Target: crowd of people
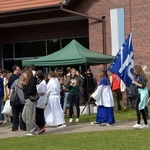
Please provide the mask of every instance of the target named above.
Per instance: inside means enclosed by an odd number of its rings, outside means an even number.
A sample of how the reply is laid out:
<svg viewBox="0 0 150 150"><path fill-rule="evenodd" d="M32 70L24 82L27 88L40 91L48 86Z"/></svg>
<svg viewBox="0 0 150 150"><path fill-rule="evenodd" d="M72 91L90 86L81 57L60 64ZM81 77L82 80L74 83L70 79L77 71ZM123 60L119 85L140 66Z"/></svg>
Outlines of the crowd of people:
<svg viewBox="0 0 150 150"><path fill-rule="evenodd" d="M69 123L76 122L77 124L80 120L80 105L86 103L89 98L94 100L95 104L97 105L97 109L96 120L90 123L94 125L97 124L106 124L106 126L111 126L115 125L115 120L114 113L118 113L120 109L121 110L126 111L127 105L124 104L122 95L127 92L127 88L121 79L117 75L113 73L109 73L105 70L101 70L99 74L100 81L97 83L94 79L93 75L90 69L83 72L80 72L73 68L68 67L66 73L62 72L59 68L55 68L54 71L49 71L46 75L40 70L35 71L35 66L33 65L26 67L22 70L18 65L14 65L11 72L0 68L0 124L9 121L12 125L12 131L16 131L19 129L23 131L27 131L27 136L32 135L39 134L45 132L45 125L50 126L55 126L58 128L62 128L66 127L65 117L66 111L69 116ZM134 79L131 84L136 85L138 92L138 97L134 101L137 114L137 122L132 128L148 128L148 121L147 123L148 115L148 98L149 96L147 88L147 83L148 79L143 69L138 65L134 67ZM14 89L17 93L19 98L20 103L12 107L12 114L6 114L1 113L5 104L7 100L11 99ZM31 100L31 97L37 94L40 95L36 101ZM141 113L144 121L144 125L141 125ZM73 108L75 104L76 111L76 119L75 117L75 113ZM68 107L69 111L67 112L67 109Z"/></svg>
<svg viewBox="0 0 150 150"><path fill-rule="evenodd" d="M69 108L69 112L70 118L69 122L73 122L73 106L76 105L77 114L75 122L79 122L80 112L80 104L83 103L83 86L84 77L74 68L67 67L67 73L65 74L59 69L55 67L54 71L49 71L46 75L40 70L35 71L35 66L33 65L26 67L22 70L18 65L14 65L11 73L3 69L0 70L1 75L0 82L0 102L1 106L0 115L0 124L9 121L12 125L12 131L16 131L19 129L23 131L27 131L27 135L32 135L39 134L45 132L45 125L54 126L58 128L66 127L66 125L64 117L66 112L66 108ZM12 106L12 114L6 114L1 113L4 107L6 101L10 99L11 103L12 96L15 90L19 98L19 104ZM39 97L37 101L32 101L30 98L37 94L38 92Z"/></svg>

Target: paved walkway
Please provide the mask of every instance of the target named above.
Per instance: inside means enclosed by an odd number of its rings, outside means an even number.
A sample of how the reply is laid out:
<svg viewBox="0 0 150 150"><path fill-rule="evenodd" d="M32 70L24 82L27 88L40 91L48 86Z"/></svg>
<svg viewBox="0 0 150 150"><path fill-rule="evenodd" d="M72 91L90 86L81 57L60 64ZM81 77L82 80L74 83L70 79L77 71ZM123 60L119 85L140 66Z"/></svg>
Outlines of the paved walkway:
<svg viewBox="0 0 150 150"><path fill-rule="evenodd" d="M61 128L59 129L55 127L51 127L47 126L46 128L46 132L42 134L55 134L68 133L85 132L96 131L113 130L133 130L132 126L135 124L135 121L117 121L115 126L108 127L106 126L93 125L90 123L71 123L73 124L67 123L67 127L65 128ZM14 130L12 133L11 129L11 125L7 123L4 123L0 125L0 138L4 138L17 137L21 137L26 136L26 131L21 131L19 130L14 132Z"/></svg>

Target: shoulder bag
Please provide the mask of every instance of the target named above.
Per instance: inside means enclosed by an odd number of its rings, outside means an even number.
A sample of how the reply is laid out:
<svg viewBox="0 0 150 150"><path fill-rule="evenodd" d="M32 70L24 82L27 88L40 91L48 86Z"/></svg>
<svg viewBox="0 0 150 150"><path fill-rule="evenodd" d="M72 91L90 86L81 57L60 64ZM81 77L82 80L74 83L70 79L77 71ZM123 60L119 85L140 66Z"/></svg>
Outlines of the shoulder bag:
<svg viewBox="0 0 150 150"><path fill-rule="evenodd" d="M19 105L20 103L21 105L20 100L18 96L18 88L15 86L13 90L13 92L10 98L10 106L12 106L13 107ZM17 84L18 86L19 81L19 79Z"/></svg>
<svg viewBox="0 0 150 150"><path fill-rule="evenodd" d="M37 101L40 97L38 93L35 94L30 96L29 97L30 101L34 102Z"/></svg>

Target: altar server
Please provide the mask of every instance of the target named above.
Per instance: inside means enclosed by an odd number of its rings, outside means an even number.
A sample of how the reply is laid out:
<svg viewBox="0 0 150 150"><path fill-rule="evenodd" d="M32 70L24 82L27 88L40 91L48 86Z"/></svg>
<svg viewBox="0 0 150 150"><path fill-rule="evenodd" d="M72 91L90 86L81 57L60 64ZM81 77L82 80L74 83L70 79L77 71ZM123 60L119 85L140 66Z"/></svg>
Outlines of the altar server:
<svg viewBox="0 0 150 150"><path fill-rule="evenodd" d="M58 80L55 76L55 73L52 71L51 70L48 74L49 81L47 85L47 93L48 101L45 111L44 115L45 117L45 121L47 125L53 126L57 126L59 128L66 127L63 111L60 104L60 84Z"/></svg>
<svg viewBox="0 0 150 150"><path fill-rule="evenodd" d="M93 124L101 124L106 123L106 126L110 126L115 125L114 110L113 112L114 103L112 93L110 86L110 83L108 77L107 72L106 70L102 70L100 73L100 78L101 78L97 88L95 92L90 96L95 99L97 105L97 109L96 122L90 122Z"/></svg>

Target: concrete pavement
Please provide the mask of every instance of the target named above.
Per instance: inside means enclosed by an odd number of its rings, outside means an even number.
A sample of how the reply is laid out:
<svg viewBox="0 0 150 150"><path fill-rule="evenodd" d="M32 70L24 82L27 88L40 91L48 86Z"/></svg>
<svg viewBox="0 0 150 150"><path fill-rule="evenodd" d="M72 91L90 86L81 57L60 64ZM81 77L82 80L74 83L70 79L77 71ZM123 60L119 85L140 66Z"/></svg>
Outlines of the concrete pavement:
<svg viewBox="0 0 150 150"><path fill-rule="evenodd" d="M45 127L46 131L47 132L41 134L56 134L69 133L86 132L97 131L114 130L133 130L132 126L137 122L135 121L116 121L116 125L114 126L109 127L105 126L93 125L89 122L90 123L67 123L67 127L63 128L59 128L47 126ZM22 137L26 136L27 131L23 131L19 130L14 132L15 131L11 131L11 127L10 123L4 123L0 125L0 138L4 138L17 137Z"/></svg>

